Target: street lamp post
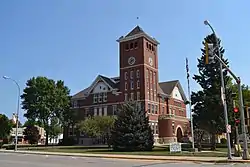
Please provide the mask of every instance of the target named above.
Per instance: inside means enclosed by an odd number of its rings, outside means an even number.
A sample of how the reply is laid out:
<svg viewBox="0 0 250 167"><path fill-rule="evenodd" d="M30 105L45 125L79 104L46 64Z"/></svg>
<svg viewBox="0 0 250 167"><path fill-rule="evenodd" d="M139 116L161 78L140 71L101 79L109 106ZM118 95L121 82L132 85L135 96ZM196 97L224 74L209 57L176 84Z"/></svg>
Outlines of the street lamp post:
<svg viewBox="0 0 250 167"><path fill-rule="evenodd" d="M7 76L3 76L4 79L13 81L16 85L18 89L18 101L17 105L16 118L16 126L15 141L15 151L17 151L18 137L18 128L19 114L20 100L20 87L18 83L13 79Z"/></svg>
<svg viewBox="0 0 250 167"><path fill-rule="evenodd" d="M227 128L228 125L228 116L227 107L225 91L224 79L223 74L222 64L220 61L220 67L221 83L221 91L222 101L224 109L225 124ZM220 52L220 48L218 39L215 32L213 28L207 20L206 21L205 19L204 24L209 26L212 31L214 36L215 36L216 44L215 48L216 46L218 50L218 56L221 60L222 57ZM230 134L228 131L227 132L226 130L227 138L228 154L228 159L232 159L231 152Z"/></svg>

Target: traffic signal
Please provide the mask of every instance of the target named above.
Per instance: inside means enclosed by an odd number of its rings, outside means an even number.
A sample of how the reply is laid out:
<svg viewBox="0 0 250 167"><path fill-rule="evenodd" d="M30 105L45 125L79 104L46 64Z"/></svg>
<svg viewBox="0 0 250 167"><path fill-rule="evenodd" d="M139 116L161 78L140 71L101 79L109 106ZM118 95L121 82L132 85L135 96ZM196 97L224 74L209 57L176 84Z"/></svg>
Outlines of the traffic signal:
<svg viewBox="0 0 250 167"><path fill-rule="evenodd" d="M235 119L235 124L237 127L240 123L240 119Z"/></svg>
<svg viewBox="0 0 250 167"><path fill-rule="evenodd" d="M240 110L236 107L234 107L234 113L238 113L239 111Z"/></svg>
<svg viewBox="0 0 250 167"><path fill-rule="evenodd" d="M213 44L209 44L208 42L205 42L205 64L208 64L214 62L214 51Z"/></svg>

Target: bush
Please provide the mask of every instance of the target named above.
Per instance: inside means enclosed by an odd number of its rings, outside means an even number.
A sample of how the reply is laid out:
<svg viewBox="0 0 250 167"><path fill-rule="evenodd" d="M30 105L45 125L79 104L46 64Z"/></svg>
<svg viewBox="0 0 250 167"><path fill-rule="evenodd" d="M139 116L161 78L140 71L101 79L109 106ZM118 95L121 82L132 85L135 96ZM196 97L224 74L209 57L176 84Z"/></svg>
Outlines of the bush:
<svg viewBox="0 0 250 167"><path fill-rule="evenodd" d="M67 137L69 138L64 138L62 142L57 145L67 146L71 146L76 144L76 142L74 138L72 137Z"/></svg>
<svg viewBox="0 0 250 167"><path fill-rule="evenodd" d="M221 140L221 144L226 144L227 143L227 139L223 138Z"/></svg>

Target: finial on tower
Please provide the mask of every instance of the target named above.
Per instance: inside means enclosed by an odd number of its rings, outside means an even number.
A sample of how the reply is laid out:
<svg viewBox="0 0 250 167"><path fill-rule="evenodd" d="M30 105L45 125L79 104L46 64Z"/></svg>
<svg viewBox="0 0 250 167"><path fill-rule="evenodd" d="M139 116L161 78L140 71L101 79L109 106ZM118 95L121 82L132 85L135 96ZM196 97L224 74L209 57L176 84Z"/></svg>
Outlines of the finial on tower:
<svg viewBox="0 0 250 167"><path fill-rule="evenodd" d="M137 16L136 20L137 18L137 26L139 26L139 17Z"/></svg>

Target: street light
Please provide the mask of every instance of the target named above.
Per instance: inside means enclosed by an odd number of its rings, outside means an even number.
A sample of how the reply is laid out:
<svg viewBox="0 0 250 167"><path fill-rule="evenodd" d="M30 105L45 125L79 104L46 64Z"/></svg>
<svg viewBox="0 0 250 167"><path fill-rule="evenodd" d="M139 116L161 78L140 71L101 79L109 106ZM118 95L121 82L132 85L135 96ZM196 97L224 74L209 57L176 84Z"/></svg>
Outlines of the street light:
<svg viewBox="0 0 250 167"><path fill-rule="evenodd" d="M17 86L18 90L18 101L17 105L16 118L16 126L15 141L15 151L17 151L18 137L18 124L19 118L18 120L19 115L19 111L20 101L20 87L18 83L13 79L7 76L3 76L3 79L10 80L14 82Z"/></svg>
<svg viewBox="0 0 250 167"><path fill-rule="evenodd" d="M224 78L223 75L222 63L220 61L220 67L221 83L221 93L222 101L224 109L225 123L226 127L228 127L228 117L227 106L225 92ZM216 41L216 44L215 49L217 46L218 52L218 57L221 59L222 58L220 50L219 42L215 32L213 28L207 20L205 20L204 23L205 25L209 26L212 31ZM228 155L228 159L232 159L231 152L230 133L229 135L228 129L226 132L227 136Z"/></svg>

